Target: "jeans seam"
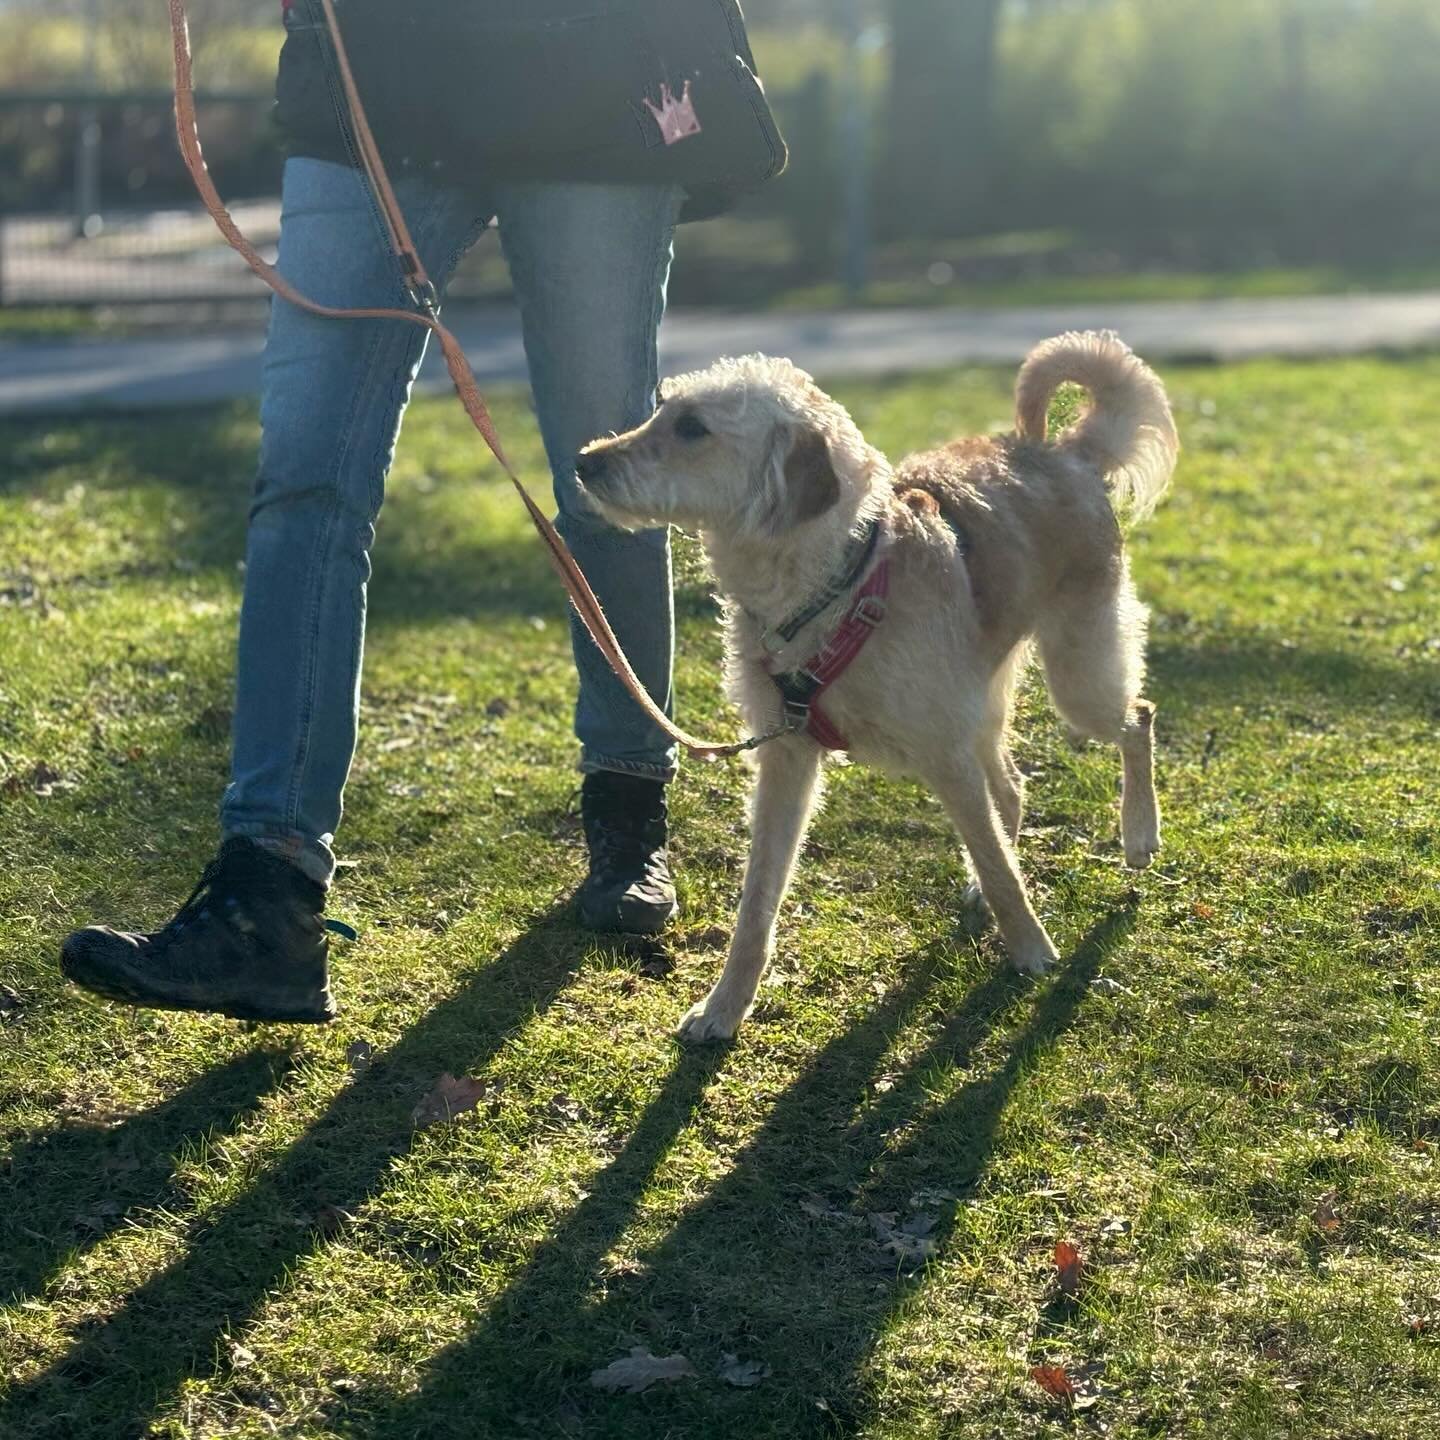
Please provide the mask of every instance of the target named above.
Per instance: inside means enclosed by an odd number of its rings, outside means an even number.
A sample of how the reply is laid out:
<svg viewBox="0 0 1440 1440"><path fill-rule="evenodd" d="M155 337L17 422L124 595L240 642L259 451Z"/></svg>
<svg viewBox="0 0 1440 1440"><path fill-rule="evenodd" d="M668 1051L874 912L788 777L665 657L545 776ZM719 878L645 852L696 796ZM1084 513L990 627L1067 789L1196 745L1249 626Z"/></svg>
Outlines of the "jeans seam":
<svg viewBox="0 0 1440 1440"><path fill-rule="evenodd" d="M679 199L676 191L667 189L666 198L671 210L664 223L655 228L650 256L648 285L650 312L648 325L645 381L647 397L653 397L659 378L658 331L664 315L661 276L672 250ZM587 635L587 643L578 649L576 670L590 669L603 683L591 685L591 700L602 708L609 722L623 722L639 704L614 680L620 693L610 693L604 681L615 676L596 645ZM598 533L586 538L588 543L615 553L637 545L638 536L618 533L613 540ZM646 726L662 739L662 745L673 755L673 742L665 742L661 731L647 718ZM668 552L668 527L663 527L662 555ZM665 762L633 762L643 764L652 763L658 768L673 767L673 758ZM673 673L667 676L667 691L673 696ZM600 768L610 768L631 762L607 762ZM663 697L654 701L660 708L665 709Z"/></svg>
<svg viewBox="0 0 1440 1440"><path fill-rule="evenodd" d="M308 615L307 672L297 751L293 762L285 809L286 824L299 829L299 806L312 750L311 737L318 684L320 627L327 566L337 518L342 508L342 475L361 408L360 397L368 392L383 345L384 333L377 329L368 346L362 382L353 391L347 416L336 445L329 483L330 498L312 554L314 576Z"/></svg>
<svg viewBox="0 0 1440 1440"><path fill-rule="evenodd" d="M298 743L292 766L284 813L287 824L298 831L300 802L313 752L312 731L319 680L318 656L326 580L336 526L345 508L342 476L351 452L364 396L371 395L382 358L392 342L399 340L402 346L412 337L384 321L376 321L377 328L370 339L361 380L351 395L349 411L336 443L329 484L330 498L312 554L315 577L307 620L309 630L308 653L309 661ZM371 457L371 474L367 490L369 512L375 516L383 504L384 484L381 449L387 441L381 436ZM432 224L441 204L437 196L415 218L412 231L422 237ZM480 220L469 243L473 244L486 223ZM373 210L375 201L368 185L363 187ZM401 379L398 365L395 383L402 388L409 382ZM358 648L361 639L352 630L351 645Z"/></svg>

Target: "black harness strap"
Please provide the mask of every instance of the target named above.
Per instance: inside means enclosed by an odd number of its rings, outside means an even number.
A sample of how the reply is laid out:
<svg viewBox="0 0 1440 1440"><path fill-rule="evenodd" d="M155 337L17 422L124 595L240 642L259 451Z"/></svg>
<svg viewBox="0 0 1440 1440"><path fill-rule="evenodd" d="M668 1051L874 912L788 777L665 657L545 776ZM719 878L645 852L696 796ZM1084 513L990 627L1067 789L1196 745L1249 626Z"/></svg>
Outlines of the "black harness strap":
<svg viewBox="0 0 1440 1440"><path fill-rule="evenodd" d="M803 628L843 595L851 590L870 562L879 539L881 528L878 519L872 517L848 545L842 566L826 587L803 608L778 625L764 629L760 640L767 650L771 649L770 637L776 637L781 643L789 644Z"/></svg>

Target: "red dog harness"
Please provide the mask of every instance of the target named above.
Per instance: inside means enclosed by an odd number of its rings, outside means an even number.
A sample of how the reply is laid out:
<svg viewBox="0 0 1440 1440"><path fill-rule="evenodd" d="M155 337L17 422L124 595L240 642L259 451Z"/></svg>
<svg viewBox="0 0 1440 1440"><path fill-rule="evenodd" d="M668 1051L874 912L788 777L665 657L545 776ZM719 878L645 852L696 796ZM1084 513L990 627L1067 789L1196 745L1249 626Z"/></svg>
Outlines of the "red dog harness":
<svg viewBox="0 0 1440 1440"><path fill-rule="evenodd" d="M832 750L847 750L847 741L819 705L820 696L851 666L885 615L889 581L889 559L882 558L858 592L840 625L830 634L819 652L798 669L780 673L770 672L782 696L786 721L792 730L803 730L824 748Z"/></svg>

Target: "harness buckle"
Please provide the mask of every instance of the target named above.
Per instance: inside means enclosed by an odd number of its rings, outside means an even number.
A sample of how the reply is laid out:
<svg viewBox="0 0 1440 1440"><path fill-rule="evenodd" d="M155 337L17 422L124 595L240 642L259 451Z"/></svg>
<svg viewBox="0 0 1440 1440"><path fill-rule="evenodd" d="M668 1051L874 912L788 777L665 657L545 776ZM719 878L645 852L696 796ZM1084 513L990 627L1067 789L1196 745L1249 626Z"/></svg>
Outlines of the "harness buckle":
<svg viewBox="0 0 1440 1440"><path fill-rule="evenodd" d="M767 627L760 632L759 643L768 656L774 657L779 654L787 643L783 636L778 636L775 631Z"/></svg>
<svg viewBox="0 0 1440 1440"><path fill-rule="evenodd" d="M783 702L783 708L786 721L790 728L803 729L808 725L810 714L810 705L808 701L802 701L785 698Z"/></svg>
<svg viewBox="0 0 1440 1440"><path fill-rule="evenodd" d="M861 598L854 607L851 618L872 629L876 627L884 620L887 609L887 602L884 596L877 595L868 595Z"/></svg>

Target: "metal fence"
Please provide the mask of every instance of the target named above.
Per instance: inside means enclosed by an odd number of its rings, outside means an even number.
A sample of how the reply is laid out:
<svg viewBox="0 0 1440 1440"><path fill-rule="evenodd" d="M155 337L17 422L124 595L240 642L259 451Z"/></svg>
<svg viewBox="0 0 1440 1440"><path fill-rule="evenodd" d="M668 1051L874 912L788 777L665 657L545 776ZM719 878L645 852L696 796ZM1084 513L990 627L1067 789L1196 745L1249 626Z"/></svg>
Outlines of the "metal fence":
<svg viewBox="0 0 1440 1440"><path fill-rule="evenodd" d="M169 93L57 94L0 94L0 306L23 307L225 302L264 298L265 290L223 240L197 201L173 136L173 101ZM752 303L789 286L826 280L833 274L839 188L832 179L837 136L829 86L819 77L774 102L797 156L788 174L719 226L701 226L688 237L673 296L680 301ZM196 98L208 164L241 229L269 256L278 238L281 156L268 94L210 93ZM494 245L485 245L468 258L450 287L456 298L489 299L505 294L508 285Z"/></svg>

